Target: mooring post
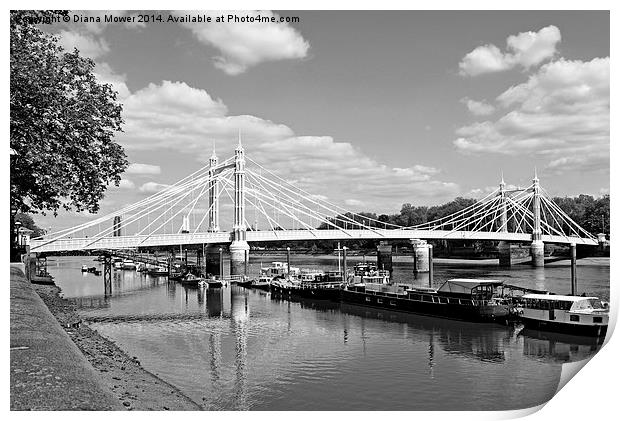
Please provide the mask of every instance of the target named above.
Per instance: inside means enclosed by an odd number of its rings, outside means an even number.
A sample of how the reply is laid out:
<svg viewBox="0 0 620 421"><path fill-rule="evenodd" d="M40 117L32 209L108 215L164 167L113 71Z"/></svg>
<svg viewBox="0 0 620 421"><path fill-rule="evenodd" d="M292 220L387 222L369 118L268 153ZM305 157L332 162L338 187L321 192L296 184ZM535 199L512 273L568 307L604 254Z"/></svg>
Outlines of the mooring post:
<svg viewBox="0 0 620 421"><path fill-rule="evenodd" d="M346 281L347 273L347 249L349 249L345 246L343 246L343 281L347 282Z"/></svg>
<svg viewBox="0 0 620 421"><path fill-rule="evenodd" d="M108 296L111 295L112 275L112 259L110 254L104 254L104 269L103 273L104 287L104 296Z"/></svg>
<svg viewBox="0 0 620 421"><path fill-rule="evenodd" d="M428 244L428 261L429 271L428 269L429 275L429 288L432 288L433 284L433 246L430 244Z"/></svg>
<svg viewBox="0 0 620 421"><path fill-rule="evenodd" d="M244 263L245 261L244 272L244 276L247 276L248 274L248 270L249 258L248 253L249 255L249 250L245 250L245 258Z"/></svg>
<svg viewBox="0 0 620 421"><path fill-rule="evenodd" d="M290 247L287 247L287 277L290 277Z"/></svg>
<svg viewBox="0 0 620 421"><path fill-rule="evenodd" d="M222 279L223 277L224 268L223 255L223 249L221 246L219 249L219 278Z"/></svg>
<svg viewBox="0 0 620 421"><path fill-rule="evenodd" d="M571 260L571 295L576 295L577 293L577 282L576 259L576 244L571 242L570 246Z"/></svg>

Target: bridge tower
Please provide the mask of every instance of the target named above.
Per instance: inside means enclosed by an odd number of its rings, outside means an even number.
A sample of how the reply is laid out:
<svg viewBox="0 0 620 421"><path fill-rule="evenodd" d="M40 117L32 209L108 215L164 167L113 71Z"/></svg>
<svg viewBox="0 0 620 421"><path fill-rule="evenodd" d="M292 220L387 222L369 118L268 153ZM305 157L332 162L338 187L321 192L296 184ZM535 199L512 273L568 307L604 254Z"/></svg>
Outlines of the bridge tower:
<svg viewBox="0 0 620 421"><path fill-rule="evenodd" d="M499 186L500 206L501 210L499 223L500 225L499 232L508 232L507 221L507 206L506 201L507 199L506 184L502 173L502 178ZM498 245L499 265L502 266L507 267L511 266L511 246L509 242L505 241L500 241Z"/></svg>
<svg viewBox="0 0 620 421"><path fill-rule="evenodd" d="M215 168L218 164L218 158L215 151L215 145L214 147L213 152L209 160L210 168L208 173L209 177L208 188L208 231L215 232L219 231L219 187L216 179Z"/></svg>
<svg viewBox="0 0 620 421"><path fill-rule="evenodd" d="M220 230L219 223L219 185L216 179L216 168L218 164L218 157L217 157L214 143L212 155L209 160L208 203L208 223L207 230L210 232L217 232ZM205 270L208 273L214 275L222 275L220 271L219 256L220 258L219 246L215 244L210 244L204 248Z"/></svg>
<svg viewBox="0 0 620 421"><path fill-rule="evenodd" d="M235 152L235 165L234 174L235 184L233 234L233 239L229 249L231 257L231 275L245 274L246 266L250 248L246 240L245 209L245 163L244 150L241 141L241 137L239 134L239 142Z"/></svg>
<svg viewBox="0 0 620 421"><path fill-rule="evenodd" d="M540 189L539 180L536 173L533 180L533 197L532 204L533 220L532 241L530 250L532 258L532 265L535 267L544 267L544 244L542 240L541 220L540 213Z"/></svg>

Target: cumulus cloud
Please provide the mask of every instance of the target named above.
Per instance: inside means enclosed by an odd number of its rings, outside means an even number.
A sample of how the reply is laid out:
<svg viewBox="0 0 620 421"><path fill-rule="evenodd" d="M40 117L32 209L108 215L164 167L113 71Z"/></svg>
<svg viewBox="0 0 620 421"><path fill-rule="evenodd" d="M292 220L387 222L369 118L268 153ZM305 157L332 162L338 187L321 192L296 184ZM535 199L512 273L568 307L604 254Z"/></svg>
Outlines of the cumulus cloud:
<svg viewBox="0 0 620 421"><path fill-rule="evenodd" d="M130 174L147 175L151 175L160 174L161 170L160 166L156 165L145 164L137 163L131 163L125 172Z"/></svg>
<svg viewBox="0 0 620 421"><path fill-rule="evenodd" d="M561 40L561 34L558 28L552 25L544 28L537 32L524 32L517 35L512 35L507 38L507 47L506 52L502 52L497 46L490 44L479 46L463 57L459 64L460 74L464 76L476 76L481 74L498 72L507 70L517 67L528 69L538 65L554 56L556 52L556 46Z"/></svg>
<svg viewBox="0 0 620 421"><path fill-rule="evenodd" d="M497 97L497 101L504 113L497 120L478 122L457 129L457 138L453 143L462 152L490 152L502 154L534 154L550 158L548 169L557 172L569 167L573 170L609 169L609 93L610 81L609 58L597 58L590 61L569 60L561 59L544 65L524 83L511 87Z"/></svg>
<svg viewBox="0 0 620 421"><path fill-rule="evenodd" d="M118 187L121 189L134 189L135 187L135 185L131 180L127 179L121 179Z"/></svg>
<svg viewBox="0 0 620 421"><path fill-rule="evenodd" d="M291 59L300 59L306 57L310 46L298 31L286 23L271 23L213 22L207 25L194 23L182 23L181 25L189 29L200 42L216 48L221 54L214 57L214 66L230 75L237 75L245 72L248 68L263 62ZM261 16L280 19L278 15L270 11L205 11L192 11L193 15L198 13L210 16L214 19L221 15L234 14L253 17ZM183 16L190 12L184 11L175 11L176 15Z"/></svg>
<svg viewBox="0 0 620 421"><path fill-rule="evenodd" d="M80 51L81 55L95 59L100 57L109 52L109 47L106 41L101 38L98 39L88 34L83 34L76 32L63 30L58 34L59 38L59 44L67 51L72 51L75 47Z"/></svg>
<svg viewBox="0 0 620 421"><path fill-rule="evenodd" d="M162 184L154 182L147 182L142 185L139 189L140 192L147 193L155 193L163 190L170 186L167 184Z"/></svg>
<svg viewBox="0 0 620 421"><path fill-rule="evenodd" d="M461 103L464 103L468 109L473 115L478 116L486 116L491 114L495 111L495 107L485 101L478 101L470 99L466 97L461 99Z"/></svg>
<svg viewBox="0 0 620 421"><path fill-rule="evenodd" d="M393 210L405 201L423 200L436 202L449 199L459 192L456 184L437 180L440 171L434 167L413 164L407 168L389 166L382 164L347 142L339 142L329 136L297 136L288 126L249 115L230 115L226 106L220 99L212 97L206 91L189 86L185 83L164 81L160 84L152 84L134 93L125 101L124 116L126 123L123 133L118 135L118 141L129 151L154 150L170 150L182 152L204 163L209 159L214 142L221 160L228 157L237 141L239 128L248 157L318 198L329 197L331 202L343 204L345 199L357 196L370 198L373 209ZM151 183L141 186L141 191L157 191Z"/></svg>

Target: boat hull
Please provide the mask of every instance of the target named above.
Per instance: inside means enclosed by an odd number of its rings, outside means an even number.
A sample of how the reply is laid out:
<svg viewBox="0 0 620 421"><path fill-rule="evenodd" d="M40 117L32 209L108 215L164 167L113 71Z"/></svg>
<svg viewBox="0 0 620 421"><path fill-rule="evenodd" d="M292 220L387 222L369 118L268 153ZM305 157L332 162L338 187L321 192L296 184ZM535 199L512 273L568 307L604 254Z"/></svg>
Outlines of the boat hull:
<svg viewBox="0 0 620 421"><path fill-rule="evenodd" d="M526 328L530 329L574 335L604 337L607 331L607 325L596 325L572 324L550 321L526 318L522 318L521 321Z"/></svg>
<svg viewBox="0 0 620 421"><path fill-rule="evenodd" d="M341 301L347 303L368 306L431 316L470 321L479 322L505 322L509 314L509 307L506 305L484 305L462 304L453 304L421 301L385 295L378 295L371 293L354 291L345 289L341 291Z"/></svg>

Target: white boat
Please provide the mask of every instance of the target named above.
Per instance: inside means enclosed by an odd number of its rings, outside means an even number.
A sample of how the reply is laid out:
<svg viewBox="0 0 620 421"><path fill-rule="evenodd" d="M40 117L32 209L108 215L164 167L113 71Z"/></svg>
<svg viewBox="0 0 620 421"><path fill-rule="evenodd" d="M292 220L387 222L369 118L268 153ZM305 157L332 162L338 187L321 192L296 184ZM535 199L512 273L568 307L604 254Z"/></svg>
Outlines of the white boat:
<svg viewBox="0 0 620 421"><path fill-rule="evenodd" d="M522 296L522 309L520 309L521 317L524 324L527 328L565 333L575 335L604 336L607 330L609 318L609 308L596 297L546 294L527 294Z"/></svg>
<svg viewBox="0 0 620 421"><path fill-rule="evenodd" d="M127 270L136 270L137 266L137 264L131 259L123 259L122 264L122 269Z"/></svg>

